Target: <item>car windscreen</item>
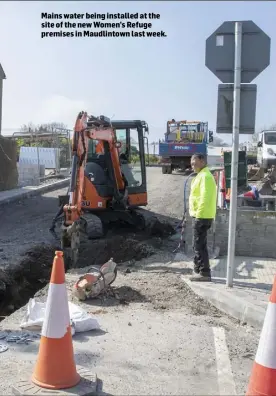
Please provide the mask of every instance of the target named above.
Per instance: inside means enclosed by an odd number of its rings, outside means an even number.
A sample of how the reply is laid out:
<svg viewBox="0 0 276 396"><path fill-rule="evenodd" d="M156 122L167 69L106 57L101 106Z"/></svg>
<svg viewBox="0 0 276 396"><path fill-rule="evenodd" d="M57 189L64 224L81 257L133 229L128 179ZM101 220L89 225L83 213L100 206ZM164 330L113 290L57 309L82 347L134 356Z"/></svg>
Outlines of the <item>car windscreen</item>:
<svg viewBox="0 0 276 396"><path fill-rule="evenodd" d="M276 131L274 132L268 132L264 133L264 141L266 145L276 145Z"/></svg>

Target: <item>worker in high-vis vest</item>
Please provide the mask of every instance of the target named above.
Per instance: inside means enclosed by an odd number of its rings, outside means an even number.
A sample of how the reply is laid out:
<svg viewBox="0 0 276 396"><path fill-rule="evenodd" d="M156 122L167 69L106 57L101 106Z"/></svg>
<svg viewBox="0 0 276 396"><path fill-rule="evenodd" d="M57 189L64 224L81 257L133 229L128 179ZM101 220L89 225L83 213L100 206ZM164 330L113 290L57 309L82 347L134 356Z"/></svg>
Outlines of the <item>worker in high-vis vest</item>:
<svg viewBox="0 0 276 396"><path fill-rule="evenodd" d="M189 280L196 281L211 281L211 273L207 245L207 233L211 226L216 214L216 196L217 188L215 180L207 165L207 161L205 156L201 154L194 154L191 159L191 164L193 171L197 174L191 183L191 187L189 199L189 211L190 215L193 219L193 237L194 259L194 275Z"/></svg>

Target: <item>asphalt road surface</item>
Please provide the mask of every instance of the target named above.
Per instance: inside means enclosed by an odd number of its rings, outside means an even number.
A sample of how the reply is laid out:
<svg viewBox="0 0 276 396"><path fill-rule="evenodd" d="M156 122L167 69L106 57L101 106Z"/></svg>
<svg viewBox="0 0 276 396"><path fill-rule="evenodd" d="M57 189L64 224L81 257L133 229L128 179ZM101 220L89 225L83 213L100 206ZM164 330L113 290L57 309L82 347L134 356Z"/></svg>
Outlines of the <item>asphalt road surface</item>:
<svg viewBox="0 0 276 396"><path fill-rule="evenodd" d="M126 274L122 266L115 287L133 294L127 306L108 304L97 308L92 304L83 306L87 311L96 314L103 330L93 336L89 334L75 336L74 344L77 363L86 367L97 373L103 384L102 395L241 395L245 393L258 342L259 333L246 326L241 326L235 321L215 309L186 289L181 279L181 268L170 264L173 259L171 253L164 250L160 253L132 266L130 273ZM35 244L49 242L51 238L47 230L57 208L56 196L62 191L56 191L24 202L1 208L0 244L3 248L1 259L2 264L18 262L23 252ZM178 174L162 175L161 168L148 168L149 209L173 221L181 219L183 212L183 189L184 177ZM9 394L11 384L18 379L19 367L23 367L22 375L30 375L37 353L37 343L27 346L13 346L6 352L1 355L0 365L2 376L0 387L1 394ZM18 329L25 310L23 309L1 322L3 329Z"/></svg>

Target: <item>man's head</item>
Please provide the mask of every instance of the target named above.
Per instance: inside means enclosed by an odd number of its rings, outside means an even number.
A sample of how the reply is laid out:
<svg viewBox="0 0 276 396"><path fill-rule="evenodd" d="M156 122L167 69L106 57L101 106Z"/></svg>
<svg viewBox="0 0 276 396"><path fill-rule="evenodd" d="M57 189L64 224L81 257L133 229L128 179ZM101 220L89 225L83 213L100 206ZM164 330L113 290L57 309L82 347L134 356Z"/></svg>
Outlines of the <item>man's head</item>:
<svg viewBox="0 0 276 396"><path fill-rule="evenodd" d="M202 154L194 154L191 159L191 166L193 170L195 173L199 173L205 166L206 168L207 163L206 156Z"/></svg>

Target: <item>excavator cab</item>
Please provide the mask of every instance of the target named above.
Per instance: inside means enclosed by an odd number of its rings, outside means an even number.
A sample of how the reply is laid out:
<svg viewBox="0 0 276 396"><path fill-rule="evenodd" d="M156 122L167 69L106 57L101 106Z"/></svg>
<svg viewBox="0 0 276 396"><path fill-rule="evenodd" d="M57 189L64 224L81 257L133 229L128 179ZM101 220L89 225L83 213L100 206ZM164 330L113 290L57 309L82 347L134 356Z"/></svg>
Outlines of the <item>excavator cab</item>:
<svg viewBox="0 0 276 396"><path fill-rule="evenodd" d="M118 199L114 200L114 190L116 174L120 171L124 182L122 188L118 189L122 197L127 199L126 207L147 206L146 170L144 140L145 134L149 131L146 122L138 120L120 121L114 120L111 124L115 134L117 150L118 150L120 170L116 168L110 152L109 145L100 140L90 139L88 143L87 159L85 170L85 179L84 194L82 204L82 209L99 212L109 209L117 209L115 204L119 204ZM123 210L124 203L124 199L122 199L121 205ZM88 127L91 125L88 120Z"/></svg>

